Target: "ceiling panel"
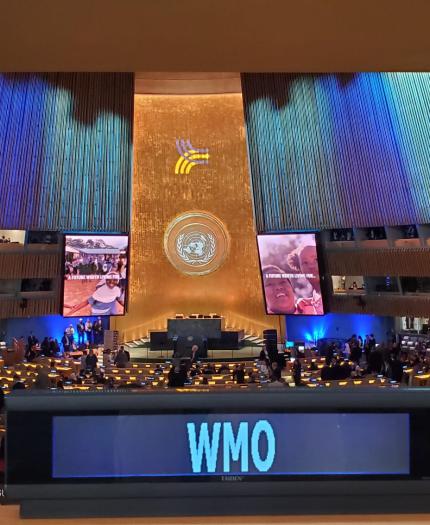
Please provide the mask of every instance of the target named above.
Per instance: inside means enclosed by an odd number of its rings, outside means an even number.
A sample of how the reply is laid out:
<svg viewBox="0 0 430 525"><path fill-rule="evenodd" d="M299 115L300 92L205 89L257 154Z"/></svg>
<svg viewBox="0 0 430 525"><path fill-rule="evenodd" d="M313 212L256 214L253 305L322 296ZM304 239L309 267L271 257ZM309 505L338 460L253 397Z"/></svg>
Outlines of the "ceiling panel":
<svg viewBox="0 0 430 525"><path fill-rule="evenodd" d="M428 35L428 22L430 18L430 0L112 0L0 0L0 70L7 71L266 71L316 72L387 70L430 70L430 39Z"/></svg>

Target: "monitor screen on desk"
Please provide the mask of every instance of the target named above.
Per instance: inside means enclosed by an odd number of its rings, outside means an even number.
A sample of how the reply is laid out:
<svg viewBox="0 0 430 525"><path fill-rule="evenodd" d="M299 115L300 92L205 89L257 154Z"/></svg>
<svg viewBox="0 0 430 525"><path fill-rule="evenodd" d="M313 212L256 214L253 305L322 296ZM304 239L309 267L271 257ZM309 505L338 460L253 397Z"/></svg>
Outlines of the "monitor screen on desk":
<svg viewBox="0 0 430 525"><path fill-rule="evenodd" d="M298 233L264 234L257 237L260 265L266 309L266 313L278 315L324 315L324 308L321 287L316 232L311 233Z"/></svg>

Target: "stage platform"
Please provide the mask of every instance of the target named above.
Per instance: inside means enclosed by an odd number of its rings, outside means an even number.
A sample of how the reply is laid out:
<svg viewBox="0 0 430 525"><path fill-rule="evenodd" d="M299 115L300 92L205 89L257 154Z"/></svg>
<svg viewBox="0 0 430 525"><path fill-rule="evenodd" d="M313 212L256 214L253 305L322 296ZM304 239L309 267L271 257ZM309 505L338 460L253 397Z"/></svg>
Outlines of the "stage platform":
<svg viewBox="0 0 430 525"><path fill-rule="evenodd" d="M325 525L333 524L338 525L416 525L430 522L430 514L412 515L356 515L340 516L334 515L312 516L268 516L200 517L160 518L126 518L56 519L20 519L19 514L19 506L12 505L10 506L0 506L0 523L7 525L106 525L236 525Z"/></svg>
<svg viewBox="0 0 430 525"><path fill-rule="evenodd" d="M202 359L202 361L209 361L214 360L218 361L227 360L234 360L255 359L259 357L261 350L261 346L245 346L238 349L229 350L221 349L208 350L207 358ZM171 359L173 355L173 350L153 350L149 347L142 346L140 347L127 347L127 349L130 353L131 361L134 362L150 361L159 362L160 360Z"/></svg>
<svg viewBox="0 0 430 525"><path fill-rule="evenodd" d="M215 340L209 340L207 355L203 360L233 360L254 359L259 357L261 351L265 344L263 339L257 336L251 334L247 334L242 330L227 330L222 332L223 338L217 344ZM170 359L173 355L172 343L167 339L167 331L163 330L149 332L150 336L132 341L125 342L124 345L129 352L132 361L160 361L160 359Z"/></svg>

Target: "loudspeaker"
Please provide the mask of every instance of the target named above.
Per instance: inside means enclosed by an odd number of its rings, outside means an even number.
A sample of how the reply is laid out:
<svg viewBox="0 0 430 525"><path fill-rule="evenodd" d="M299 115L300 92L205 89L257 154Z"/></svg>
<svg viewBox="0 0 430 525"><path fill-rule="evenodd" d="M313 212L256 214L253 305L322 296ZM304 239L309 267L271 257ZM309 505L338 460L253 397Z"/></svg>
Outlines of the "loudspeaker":
<svg viewBox="0 0 430 525"><path fill-rule="evenodd" d="M277 347L277 329L263 330L263 337L265 341L267 346L273 346Z"/></svg>
<svg viewBox="0 0 430 525"><path fill-rule="evenodd" d="M263 331L263 337L265 341L266 350L268 351L269 358L272 362L277 360L278 355L277 342L277 329L268 329Z"/></svg>

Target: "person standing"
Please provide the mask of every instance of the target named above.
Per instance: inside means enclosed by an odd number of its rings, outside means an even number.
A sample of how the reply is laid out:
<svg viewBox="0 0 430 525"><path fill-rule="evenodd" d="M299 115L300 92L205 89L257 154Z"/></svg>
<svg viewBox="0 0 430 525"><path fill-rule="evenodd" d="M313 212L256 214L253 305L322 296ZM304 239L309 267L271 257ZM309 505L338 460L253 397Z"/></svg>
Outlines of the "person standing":
<svg viewBox="0 0 430 525"><path fill-rule="evenodd" d="M54 354L55 355L60 353L60 346L58 340L55 338L53 342Z"/></svg>
<svg viewBox="0 0 430 525"><path fill-rule="evenodd" d="M72 324L70 324L66 329L66 333L68 337L69 341L69 345L72 345L74 341L74 333L75 331Z"/></svg>
<svg viewBox="0 0 430 525"><path fill-rule="evenodd" d="M82 318L80 318L77 324L78 344L79 345L84 344L85 342L85 325Z"/></svg>
<svg viewBox="0 0 430 525"><path fill-rule="evenodd" d="M414 328L414 324L415 318L412 316L406 316L405 321L406 319L406 329L409 330L413 330Z"/></svg>
<svg viewBox="0 0 430 525"><path fill-rule="evenodd" d="M371 352L370 336L367 334L366 333L364 344L364 350L367 366L369 362L370 351Z"/></svg>
<svg viewBox="0 0 430 525"><path fill-rule="evenodd" d="M335 345L334 343L330 343L328 346L326 353L325 360L326 365L330 365L334 356Z"/></svg>
<svg viewBox="0 0 430 525"><path fill-rule="evenodd" d="M85 373L86 367L86 361L88 354L89 356L89 351L85 350L83 350L82 355L80 359L80 371L81 375Z"/></svg>
<svg viewBox="0 0 430 525"><path fill-rule="evenodd" d="M38 344L38 342L39 342L37 338L33 333L34 332L30 332L30 334L28 338L28 349L30 349L34 346Z"/></svg>
<svg viewBox="0 0 430 525"><path fill-rule="evenodd" d="M197 356L199 348L198 345L194 344L191 349L191 363L193 363L197 362Z"/></svg>
<svg viewBox="0 0 430 525"><path fill-rule="evenodd" d="M129 360L129 359L124 349L124 346L120 346L119 350L114 360L114 365L119 368L126 368L128 364Z"/></svg>
<svg viewBox="0 0 430 525"><path fill-rule="evenodd" d="M36 350L36 345L34 345L28 349L25 355L25 357L27 360L27 362L31 362L35 359L37 355Z"/></svg>
<svg viewBox="0 0 430 525"><path fill-rule="evenodd" d="M346 341L344 345L344 357L349 360L351 357L351 348L350 339Z"/></svg>
<svg viewBox="0 0 430 525"><path fill-rule="evenodd" d="M63 349L64 353L68 353L70 350L70 340L66 330L64 333L62 338L61 341L63 345Z"/></svg>
<svg viewBox="0 0 430 525"><path fill-rule="evenodd" d="M49 349L49 353L51 356L55 356L57 352L57 351L54 339L51 337L48 342Z"/></svg>
<svg viewBox="0 0 430 525"><path fill-rule="evenodd" d="M44 355L48 357L51 356L50 347L48 337L45 337L42 342L41 345L41 351L42 355Z"/></svg>
<svg viewBox="0 0 430 525"><path fill-rule="evenodd" d="M350 358L354 363L359 364L361 356L361 349L359 345L359 341L354 333L350 339L349 343L351 351Z"/></svg>
<svg viewBox="0 0 430 525"><path fill-rule="evenodd" d="M279 381L281 378L281 369L276 361L273 361L271 367L270 376L270 380L273 381ZM236 377L237 377L239 373L240 367L236 370ZM239 379L237 382L239 383ZM241 379L241 377L238 378ZM244 380L244 375L243 378Z"/></svg>
<svg viewBox="0 0 430 525"><path fill-rule="evenodd" d="M91 371L92 373L97 367L98 361L93 349L91 349L87 357L86 358L85 365L86 363L86 369Z"/></svg>
<svg viewBox="0 0 430 525"><path fill-rule="evenodd" d="M296 387L297 386L301 386L301 376L302 368L301 363L299 358L296 358L293 364L293 379Z"/></svg>
<svg viewBox="0 0 430 525"><path fill-rule="evenodd" d="M103 367L105 367L105 368L111 365L111 351L109 348L105 348L103 351Z"/></svg>
<svg viewBox="0 0 430 525"><path fill-rule="evenodd" d="M23 360L25 355L25 340L23 336L21 336L18 341L17 344L17 353L20 357L20 360Z"/></svg>
<svg viewBox="0 0 430 525"><path fill-rule="evenodd" d="M93 326L91 321L88 317L85 323L85 332L87 340L88 343L91 344L93 343L93 334L92 332Z"/></svg>
<svg viewBox="0 0 430 525"><path fill-rule="evenodd" d="M94 338L94 343L95 345L99 345L103 343L103 324L101 318L102 317L98 317L93 326Z"/></svg>

